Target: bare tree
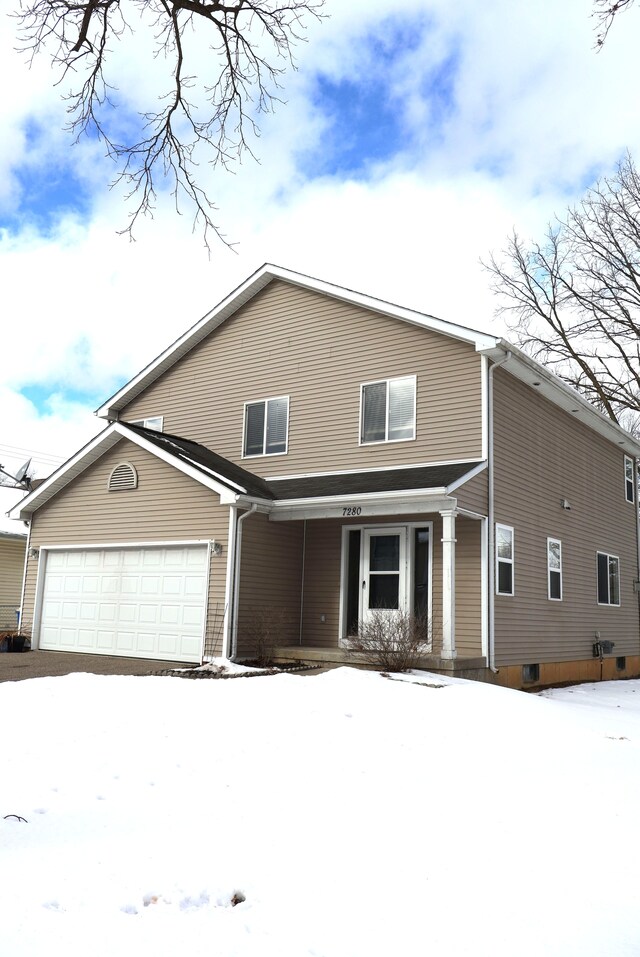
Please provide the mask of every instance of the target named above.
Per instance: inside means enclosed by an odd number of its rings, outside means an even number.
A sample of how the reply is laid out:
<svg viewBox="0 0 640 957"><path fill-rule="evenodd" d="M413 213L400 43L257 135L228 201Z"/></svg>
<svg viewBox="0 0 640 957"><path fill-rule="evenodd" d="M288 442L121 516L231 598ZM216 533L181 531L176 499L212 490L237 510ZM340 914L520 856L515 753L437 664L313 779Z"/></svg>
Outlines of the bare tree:
<svg viewBox="0 0 640 957"><path fill-rule="evenodd" d="M503 302L501 309L512 317L511 326L520 347L548 366L616 422L636 431L640 420L640 177L630 156L626 157L612 178L600 180L576 207L569 208L564 217L549 227L544 242L527 245L514 233L500 257L492 256L487 268L493 273L494 289Z"/></svg>
<svg viewBox="0 0 640 957"><path fill-rule="evenodd" d="M597 24L596 29L596 46L599 50L603 47L616 16L624 10L629 8L636 2L634 0L604 0L594 0L594 16Z"/></svg>
<svg viewBox="0 0 640 957"><path fill-rule="evenodd" d="M198 162L204 157L211 165L227 167L246 153L253 155L249 136L258 133L257 115L272 111L279 100L281 76L289 66L295 68L293 46L304 37L304 19L309 15L320 20L325 0L21 0L17 16L21 44L31 57L47 53L58 70L58 83L65 89L70 129L78 140L83 134L101 139L118 166L117 180L125 182L134 205L126 231L130 236L140 214L152 215L160 182L169 182L177 207L184 198L194 211L194 226L202 226L206 245L211 232L223 238L212 217L216 209L198 172ZM140 123L134 135L120 142L118 133L118 77L111 72L115 45L135 32L147 30L153 36L154 58L167 64L167 86L140 116ZM194 51L194 35L210 37L206 74L198 75Z"/></svg>

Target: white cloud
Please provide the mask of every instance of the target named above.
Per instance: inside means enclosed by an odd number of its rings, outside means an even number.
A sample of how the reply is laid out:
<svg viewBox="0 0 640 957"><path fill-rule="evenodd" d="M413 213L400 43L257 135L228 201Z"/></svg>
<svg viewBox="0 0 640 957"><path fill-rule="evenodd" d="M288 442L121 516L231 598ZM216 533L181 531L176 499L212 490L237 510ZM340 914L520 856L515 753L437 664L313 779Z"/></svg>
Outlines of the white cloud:
<svg viewBox="0 0 640 957"><path fill-rule="evenodd" d="M3 105L0 133L0 212L15 211L20 198L16 170L43 168L50 159L66 162L91 191L91 204L84 221L67 215L44 236L32 226L0 235L0 264L3 280L3 411L0 442L70 455L99 425L76 401L56 399L40 415L18 390L38 384L57 394L66 386L105 398L264 261L270 261L454 320L500 332L493 314L495 303L478 259L501 246L514 225L524 235L540 235L546 222L577 195L589 175L608 170L627 147L640 153L636 92L640 70L631 15L615 27L603 52L595 54L589 7L581 0L514 5L510 0L497 0L488 8L472 0L398 0L389 19L388 5L372 0L353 0L348 4L329 3L330 20L309 26L309 43L298 47L299 72L286 76L285 105L263 120L259 165L248 159L231 174L203 172L219 205L218 221L231 240L239 240L238 255L216 245L210 261L187 215L176 218L169 198L159 195L156 220L140 222L135 244L115 234L127 221L120 190L105 190L113 169L93 142L74 148L60 131L66 118L44 60L29 72L12 49L11 22L0 21L0 81L13 92ZM404 134L385 162L372 162L357 180L345 172L316 177L318 157L331 169L327 134L336 117L316 99L318 73L337 81L373 78L400 117ZM123 51L121 94L132 107L141 104L157 79ZM443 62L454 63L449 107L434 126L432 82ZM378 53L404 15L423 30L390 62ZM36 119L43 134L36 146L26 137L27 121Z"/></svg>

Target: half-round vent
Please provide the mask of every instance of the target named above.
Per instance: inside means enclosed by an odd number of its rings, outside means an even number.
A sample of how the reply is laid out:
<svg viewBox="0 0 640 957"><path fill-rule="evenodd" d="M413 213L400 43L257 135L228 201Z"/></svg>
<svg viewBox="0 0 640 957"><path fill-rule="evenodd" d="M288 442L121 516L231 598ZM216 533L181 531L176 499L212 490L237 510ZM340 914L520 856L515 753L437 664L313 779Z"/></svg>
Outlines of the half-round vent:
<svg viewBox="0 0 640 957"><path fill-rule="evenodd" d="M113 491L128 490L137 488L137 473L134 467L128 462L118 464L111 472L108 483L108 487L109 491Z"/></svg>

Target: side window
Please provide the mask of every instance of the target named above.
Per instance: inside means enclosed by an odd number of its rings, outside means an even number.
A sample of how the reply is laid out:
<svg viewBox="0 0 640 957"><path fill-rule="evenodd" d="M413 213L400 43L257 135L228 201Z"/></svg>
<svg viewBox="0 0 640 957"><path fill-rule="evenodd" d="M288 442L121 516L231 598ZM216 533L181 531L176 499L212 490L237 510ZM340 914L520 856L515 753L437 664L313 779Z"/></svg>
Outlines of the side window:
<svg viewBox="0 0 640 957"><path fill-rule="evenodd" d="M634 462L632 458L625 456L624 459L625 485L625 497L627 502L633 503L635 499L634 488Z"/></svg>
<svg viewBox="0 0 640 957"><path fill-rule="evenodd" d="M496 524L495 531L496 575L496 594L514 596L514 531L512 527Z"/></svg>
<svg viewBox="0 0 640 957"><path fill-rule="evenodd" d="M407 376L363 384L361 388L361 416L360 439L361 444L415 439L416 376Z"/></svg>
<svg viewBox="0 0 640 957"><path fill-rule="evenodd" d="M553 538L547 538L547 545L548 592L549 600L562 601L562 548L561 541Z"/></svg>
<svg viewBox="0 0 640 957"><path fill-rule="evenodd" d="M618 557L605 553L597 552L597 592L598 604L620 606L620 563Z"/></svg>
<svg viewBox="0 0 640 957"><path fill-rule="evenodd" d="M147 429L161 432L163 429L163 416L155 416L137 420L133 420L130 424L142 427Z"/></svg>
<svg viewBox="0 0 640 957"><path fill-rule="evenodd" d="M245 409L243 453L244 457L262 455L287 453L289 398L285 396L247 403Z"/></svg>

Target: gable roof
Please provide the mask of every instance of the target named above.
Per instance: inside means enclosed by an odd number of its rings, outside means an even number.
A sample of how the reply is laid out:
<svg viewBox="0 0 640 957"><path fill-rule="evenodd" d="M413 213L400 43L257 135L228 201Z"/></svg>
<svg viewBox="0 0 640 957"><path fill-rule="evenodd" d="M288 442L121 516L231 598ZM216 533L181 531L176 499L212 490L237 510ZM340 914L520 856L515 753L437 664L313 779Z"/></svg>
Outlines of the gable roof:
<svg viewBox="0 0 640 957"><path fill-rule="evenodd" d="M497 346L499 339L458 324L448 322L339 286L270 264L265 264L173 343L101 406L96 411L97 416L113 419L117 418L119 411L239 309L276 279L300 288L306 289L446 335L472 345L479 351Z"/></svg>

